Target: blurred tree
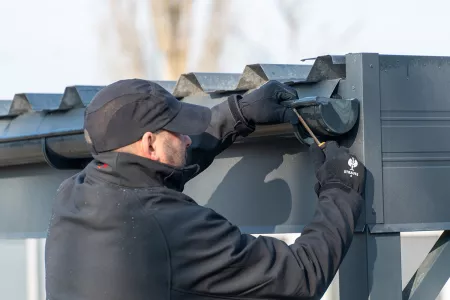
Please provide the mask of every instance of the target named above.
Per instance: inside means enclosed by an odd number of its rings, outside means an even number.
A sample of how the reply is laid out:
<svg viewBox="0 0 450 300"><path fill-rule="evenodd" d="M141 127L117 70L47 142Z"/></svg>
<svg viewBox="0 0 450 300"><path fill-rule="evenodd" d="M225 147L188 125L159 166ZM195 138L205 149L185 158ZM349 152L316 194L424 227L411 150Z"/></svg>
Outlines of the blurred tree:
<svg viewBox="0 0 450 300"><path fill-rule="evenodd" d="M107 22L101 28L101 39L106 50L101 52L106 55L106 60L109 71L113 74L136 77L142 77L146 75L144 56L141 44L141 39L136 26L136 22L138 14L138 8L137 1L125 1L109 0L109 6ZM113 32L112 36L109 34ZM117 39L110 39L114 37ZM112 51L114 49L117 51Z"/></svg>
<svg viewBox="0 0 450 300"><path fill-rule="evenodd" d="M157 67L154 63L155 52L162 53L163 59L161 64L163 69L162 76L164 80L176 80L180 74L186 72L190 51L192 47L192 8L195 0L109 0L105 19L100 28L101 45L104 49L104 60L107 64L109 75L115 79L126 77L147 77L149 70ZM210 1L210 13L205 36L201 50L199 66L194 70L213 72L218 70L218 63L227 30L227 16L228 0ZM154 35L153 49L145 50L148 40L148 35ZM145 20L146 28L138 24L142 15Z"/></svg>
<svg viewBox="0 0 450 300"><path fill-rule="evenodd" d="M166 68L163 77L167 79L174 79L178 77L180 73L184 72L186 68L190 41L192 8L192 4L193 0L150 0L152 17L153 22L159 48L165 55Z"/></svg>
<svg viewBox="0 0 450 300"><path fill-rule="evenodd" d="M278 6L278 10L285 22L288 33L289 44L288 44L291 51L295 51L298 47L297 43L298 39L300 21L299 14L299 9L302 5L301 1L293 0L280 0L277 2Z"/></svg>

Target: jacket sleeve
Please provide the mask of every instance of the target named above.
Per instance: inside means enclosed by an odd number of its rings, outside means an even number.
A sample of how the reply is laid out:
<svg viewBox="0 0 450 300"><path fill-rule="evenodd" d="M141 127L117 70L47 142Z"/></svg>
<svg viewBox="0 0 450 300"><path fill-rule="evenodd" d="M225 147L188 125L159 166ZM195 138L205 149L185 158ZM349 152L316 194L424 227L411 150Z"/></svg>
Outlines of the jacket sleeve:
<svg viewBox="0 0 450 300"><path fill-rule="evenodd" d="M332 281L352 241L354 231L361 209L362 197L352 190L346 190L342 187L330 187L320 193L317 209L312 222L306 226L301 236L291 245L274 238L262 236L256 237L240 233L239 229L215 212L205 208L202 213L196 212L196 219L201 218L201 222L189 232L184 232L172 249L179 249L173 255L171 263L173 272L173 288L176 293L185 293L214 296L226 299L236 297L240 299L320 299Z"/></svg>
<svg viewBox="0 0 450 300"><path fill-rule="evenodd" d="M248 123L237 108L237 101L240 96L238 95L232 95L223 102L211 108L212 116L209 126L203 134L191 136L192 143L188 150L187 164L198 164L200 167L200 172L204 170L211 164L215 157L232 144L238 136L244 137L253 132L255 128Z"/></svg>

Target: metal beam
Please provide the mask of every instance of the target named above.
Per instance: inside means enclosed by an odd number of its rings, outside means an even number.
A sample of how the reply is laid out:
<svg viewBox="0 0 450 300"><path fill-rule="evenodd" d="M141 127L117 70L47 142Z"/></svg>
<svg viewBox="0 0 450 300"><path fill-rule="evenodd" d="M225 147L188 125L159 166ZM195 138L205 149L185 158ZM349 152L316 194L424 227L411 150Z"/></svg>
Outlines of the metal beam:
<svg viewBox="0 0 450 300"><path fill-rule="evenodd" d="M443 288L450 276L450 230L445 230L437 241L424 260L403 290L403 300L435 299Z"/></svg>
<svg viewBox="0 0 450 300"><path fill-rule="evenodd" d="M401 252L400 233L378 234L371 234L367 232L355 234L353 243L339 270L340 299L353 300L361 300L365 299L376 300L380 299L387 300L401 300L402 281L401 274Z"/></svg>

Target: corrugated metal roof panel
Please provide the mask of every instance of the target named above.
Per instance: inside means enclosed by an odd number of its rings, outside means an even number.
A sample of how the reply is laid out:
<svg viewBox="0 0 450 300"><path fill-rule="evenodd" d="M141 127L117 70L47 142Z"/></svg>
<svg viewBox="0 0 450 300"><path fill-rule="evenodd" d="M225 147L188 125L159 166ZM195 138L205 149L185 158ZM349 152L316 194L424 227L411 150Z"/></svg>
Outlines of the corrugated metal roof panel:
<svg viewBox="0 0 450 300"><path fill-rule="evenodd" d="M177 83L177 81L158 81L150 80L153 82L158 84L168 91L173 94L173 92Z"/></svg>
<svg viewBox="0 0 450 300"><path fill-rule="evenodd" d="M32 112L20 115L10 121L9 126L6 127L1 137L2 141L17 140L27 138L31 136L35 136L38 135L38 130L39 126L43 120L44 112Z"/></svg>
<svg viewBox="0 0 450 300"><path fill-rule="evenodd" d="M9 112L12 102L11 100L0 100L0 117L7 116L9 115Z"/></svg>
<svg viewBox="0 0 450 300"><path fill-rule="evenodd" d="M270 80L275 80L289 84L296 88L300 97L313 96L331 97L340 79L345 78L345 56L326 56L316 57L312 64L287 65L277 64L254 64L245 66L242 74L230 73L190 73L182 74L177 81L154 81L178 98L183 101L211 107L222 101L231 93L244 93L261 85ZM83 117L84 109L91 101L97 92L105 86L74 85L66 87L63 94L45 94L19 93L15 95L13 101L0 101L0 142L23 139L45 135L67 134L71 132L81 132L83 128Z"/></svg>
<svg viewBox="0 0 450 300"><path fill-rule="evenodd" d="M40 135L65 134L77 132L82 132L84 125L84 115L85 107L81 108L72 109L67 111L63 111L53 112L46 115L42 121L39 128L37 132Z"/></svg>
<svg viewBox="0 0 450 300"><path fill-rule="evenodd" d="M20 109L25 109L25 111L29 111L30 109L33 111L48 111L60 109L61 106L62 94L48 94L26 93L21 94L17 94L14 96L13 103L14 109L18 108L14 105L18 104Z"/></svg>
<svg viewBox="0 0 450 300"><path fill-rule="evenodd" d="M239 81L241 74L227 73L188 73L180 76L174 89L173 94L176 97L185 97L191 95L208 93L215 92L221 92L226 91L235 90Z"/></svg>
<svg viewBox="0 0 450 300"><path fill-rule="evenodd" d="M20 96L24 94L16 94L14 97L9 110L8 115L9 116L14 116L31 111L31 106L26 97Z"/></svg>
<svg viewBox="0 0 450 300"><path fill-rule="evenodd" d="M60 109L64 109L73 108L87 106L98 91L100 91L104 86L69 86L71 87L66 87L62 101L63 105Z"/></svg>
<svg viewBox="0 0 450 300"><path fill-rule="evenodd" d="M253 89L261 85L270 80L275 80L283 82L290 82L288 81L297 82L306 81L309 73L312 67L311 65L303 65L259 64L255 64L251 65L247 65L244 70L243 74L237 86L237 90Z"/></svg>
<svg viewBox="0 0 450 300"><path fill-rule="evenodd" d="M4 142L29 138L31 137L35 138L43 136L49 136L63 134L68 134L82 132L84 120L84 112L85 108L77 108L65 111L58 111L49 113L39 112L32 112L20 115L13 119L0 119L0 141Z"/></svg>
<svg viewBox="0 0 450 300"><path fill-rule="evenodd" d="M320 56L316 58L313 65L310 73L308 76L308 81L318 82L318 81L330 79L345 78L346 76L345 60L345 56L335 56L327 55L325 56Z"/></svg>
<svg viewBox="0 0 450 300"><path fill-rule="evenodd" d="M2 141L3 134L4 132L8 127L11 121L11 119L9 118L0 118L0 141Z"/></svg>

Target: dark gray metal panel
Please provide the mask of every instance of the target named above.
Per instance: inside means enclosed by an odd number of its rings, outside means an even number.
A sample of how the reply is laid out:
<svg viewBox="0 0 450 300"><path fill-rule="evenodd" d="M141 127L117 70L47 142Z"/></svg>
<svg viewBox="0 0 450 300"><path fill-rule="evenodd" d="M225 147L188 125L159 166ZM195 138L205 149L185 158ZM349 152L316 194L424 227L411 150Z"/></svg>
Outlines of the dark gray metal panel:
<svg viewBox="0 0 450 300"><path fill-rule="evenodd" d="M307 147L303 146L294 138L279 138L273 137L265 141L257 140L234 145L220 154L209 168L186 185L185 193L191 196L200 204L214 209L235 224L246 228L245 232L272 233L285 232L290 229L296 231L311 220L316 206L316 196L313 188L315 181L314 174Z"/></svg>
<svg viewBox="0 0 450 300"><path fill-rule="evenodd" d="M0 197L0 234L1 238L45 237L49 219L51 215L53 200L57 190L62 180L71 176L75 172L71 171L56 171L45 165L29 165L25 167L0 168L0 189L2 192L2 197Z"/></svg>
<svg viewBox="0 0 450 300"><path fill-rule="evenodd" d="M380 234L372 235L366 232L355 234L352 244L339 270L339 281L340 299L357 300L369 299L374 300L382 299L391 300L401 300L401 294L402 286L400 233Z"/></svg>
<svg viewBox="0 0 450 300"><path fill-rule="evenodd" d="M450 111L450 103L448 99L450 88L448 80L450 77L450 57L414 56L386 55L380 55L380 74L381 94L382 98L381 103L381 110L390 112L394 111L401 112L429 112Z"/></svg>
<svg viewBox="0 0 450 300"><path fill-rule="evenodd" d="M364 162L367 170L365 189L365 209L359 223L383 223L384 219L383 184L383 178L381 158L382 157L380 119L380 98L379 75L379 60L377 54L367 53L362 54L349 54L346 58L346 79L340 82L338 94L344 98L355 98L359 100L361 104L359 124L345 138L342 142L343 145L350 147L351 152Z"/></svg>
<svg viewBox="0 0 450 300"><path fill-rule="evenodd" d="M385 203L386 210L385 215L387 223L441 223L450 222L449 205L448 199L450 191L448 180L450 177L450 166L449 162L424 161L426 162L406 162L384 163L384 170L383 174L385 181L384 187Z"/></svg>
<svg viewBox="0 0 450 300"><path fill-rule="evenodd" d="M381 88L383 168L385 207L385 222L391 224L406 223L434 223L442 224L450 222L447 199L450 192L448 181L450 174L450 106L449 96L450 88L448 81L450 77L450 57L426 57L381 55L380 60L380 82ZM430 224L427 224L426 227L434 227Z"/></svg>
<svg viewBox="0 0 450 300"><path fill-rule="evenodd" d="M403 291L403 300L436 299L442 289L450 277L450 267L449 263L450 259L450 231L447 230L443 232L441 236L435 244L429 253L410 280Z"/></svg>
<svg viewBox="0 0 450 300"><path fill-rule="evenodd" d="M313 188L316 181L307 147L299 143L292 134L286 135L276 134L272 135L265 133L266 137L248 138L241 143L236 143L219 155L209 168L188 183L184 192L193 198L201 205L212 208L248 233L278 233L301 232L303 226L311 221L316 207L317 199ZM357 231L363 230L363 225L359 225Z"/></svg>

